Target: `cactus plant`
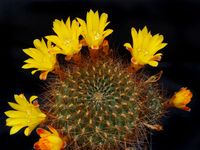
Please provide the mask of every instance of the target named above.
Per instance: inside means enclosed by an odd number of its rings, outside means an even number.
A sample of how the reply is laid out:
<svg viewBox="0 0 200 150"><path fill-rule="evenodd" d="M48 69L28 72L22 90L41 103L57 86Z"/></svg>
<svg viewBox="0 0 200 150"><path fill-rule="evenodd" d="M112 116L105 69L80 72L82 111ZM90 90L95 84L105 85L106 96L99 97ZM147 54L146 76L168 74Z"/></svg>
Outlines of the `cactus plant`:
<svg viewBox="0 0 200 150"><path fill-rule="evenodd" d="M158 87L153 83L144 82L146 77L138 78L138 73L134 75L124 68L121 63L117 62L111 58L107 57L107 59L98 59L94 62L86 58L80 67L74 64L68 65L68 68L63 71L63 79L57 78L54 79L55 81L49 83L48 87L50 87L43 96L45 102L44 109L49 119L47 123L61 130L61 132L75 140L80 145L84 145L88 142L88 145L98 147L105 146L112 147L124 143L137 144L137 139L131 138L133 131L138 130L142 127L144 122L150 124L156 124L158 119L163 113L164 110L162 105L163 99ZM137 134L141 133L144 131L141 129ZM140 135L134 135L141 139Z"/></svg>
<svg viewBox="0 0 200 150"><path fill-rule="evenodd" d="M24 52L31 57L25 61L24 69L34 68L33 74L37 71L41 71L40 80L46 80L49 72L54 74L51 79L48 79L45 90L40 97L41 101L36 100L36 96L31 97L29 104L23 95L15 95L16 103L8 103L14 109L4 113L9 117L6 121L7 126L12 126L11 134L18 132L22 127L29 126L25 131L25 135L29 135L34 128L39 124L43 128L47 127L51 132L44 129L38 128L37 132L41 138L34 146L35 149L46 150L76 149L144 149L144 143L148 141L148 137L149 129L159 131L163 129L160 123L160 119L169 107L175 107L186 110L190 110L186 105L191 101L192 93L184 87L170 99L166 98L162 93L159 86L158 81L162 75L162 71L156 75L150 76L146 75L141 69L147 64L156 67L161 58L162 53L155 53L166 46L166 43L162 43L163 39L162 35L157 34L153 36L145 27L137 32L135 28L131 29L134 46L126 42L124 45L130 52L132 56L131 64L126 64L115 55L112 49L109 48L109 44L105 37L112 33L112 29L103 30L108 24L107 20L108 16L105 12L99 17L98 11L94 12L91 9L87 14L87 22L79 18L71 23L69 17L65 24L63 20L55 20L53 29L57 35L46 36L47 45L44 40L34 40L34 48L25 49ZM65 54L65 61L61 59L63 63L57 58ZM87 45L88 49L82 47ZM81 34L83 38L79 40Z"/></svg>

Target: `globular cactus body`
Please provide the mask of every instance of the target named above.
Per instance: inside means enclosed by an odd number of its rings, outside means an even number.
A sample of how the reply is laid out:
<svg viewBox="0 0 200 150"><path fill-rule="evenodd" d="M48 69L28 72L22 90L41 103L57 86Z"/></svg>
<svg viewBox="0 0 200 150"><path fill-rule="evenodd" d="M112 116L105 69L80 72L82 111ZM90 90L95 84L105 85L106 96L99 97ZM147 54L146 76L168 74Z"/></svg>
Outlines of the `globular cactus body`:
<svg viewBox="0 0 200 150"><path fill-rule="evenodd" d="M98 59L94 61L90 60L85 60L82 65L77 66L72 64L62 73L63 79L57 78L54 83L51 83L50 88L45 95L45 98L50 101L46 107L51 124L62 131L64 135L68 135L70 137L80 145L89 145L93 147L112 147L122 143L134 144L138 143L138 139L131 138L133 133L137 133L143 122L150 123L155 123L155 121L162 113L162 98L156 86L153 86L152 83L146 83L144 78L139 78L131 73L123 67L121 63L117 62L110 58L105 59Z"/></svg>

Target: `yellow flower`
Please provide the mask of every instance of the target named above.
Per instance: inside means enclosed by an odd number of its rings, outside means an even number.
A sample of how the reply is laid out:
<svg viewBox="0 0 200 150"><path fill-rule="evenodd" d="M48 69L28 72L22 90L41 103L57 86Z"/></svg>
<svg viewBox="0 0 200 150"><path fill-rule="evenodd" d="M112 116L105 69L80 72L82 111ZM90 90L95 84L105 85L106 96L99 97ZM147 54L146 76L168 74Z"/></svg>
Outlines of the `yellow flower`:
<svg viewBox="0 0 200 150"><path fill-rule="evenodd" d="M190 111L191 110L190 108L186 106L191 100L192 96L192 92L186 88L181 88L179 91L174 94L174 96L170 99L169 104L177 108L182 109L186 111Z"/></svg>
<svg viewBox="0 0 200 150"><path fill-rule="evenodd" d="M83 32L82 30L82 35L84 38L87 45L92 49L99 49L99 48L102 44L104 40L104 38L111 34L113 31L112 29L108 29L104 31L105 27L110 23L108 21L107 23L108 15L105 13L101 14L100 18L99 19L99 14L97 10L95 13L91 10L87 13L86 20L86 22L83 20L79 18L77 18L78 21L81 25Z"/></svg>
<svg viewBox="0 0 200 150"><path fill-rule="evenodd" d="M141 30L140 29L138 33L135 28L132 28L131 31L132 38L133 42L133 46L132 47L130 43L125 43L124 45L130 52L132 56L131 63L132 61L133 67L137 67L139 66L141 67L145 65L146 64L148 64L154 67L158 66L158 62L156 61L160 61L162 53L157 53L156 55L156 52L163 48L168 44L166 43L162 43L164 38L162 35L157 34L153 36L151 34L148 30L146 26Z"/></svg>
<svg viewBox="0 0 200 150"><path fill-rule="evenodd" d="M37 70L33 70L31 73L33 74L38 71L41 71L40 78L41 80L45 80L49 72L53 71L56 63L56 56L55 54L51 54L50 55L49 50L54 49L58 50L57 49L59 48L54 47L53 48L51 44L48 40L47 46L43 38L41 41L37 39L33 41L35 48L30 48L22 50L31 57L23 62L28 63L22 66L23 69L35 68Z"/></svg>
<svg viewBox="0 0 200 150"><path fill-rule="evenodd" d="M30 134L34 128L38 125L44 120L45 120L46 116L44 113L42 113L38 107L38 105L34 105L33 102L37 97L38 96L31 96L29 102L27 100L23 94L19 94L21 95L14 95L14 97L17 103L15 103L9 102L9 104L14 110L10 110L5 112L5 114L10 118L7 118L6 123L7 126L11 126L12 127L10 131L10 133L11 135L16 133L21 129L24 127L26 127L24 133L26 136L30 135Z"/></svg>
<svg viewBox="0 0 200 150"><path fill-rule="evenodd" d="M71 21L73 22L71 24L70 18L69 16L65 24L63 20L60 20L62 21L56 19L53 23L53 29L57 36L55 35L46 36L47 39L55 44L57 44L55 45L61 49L59 49L51 52L57 54L63 54L68 56L66 57L69 61L73 55L78 53L81 49L82 46L79 41L79 37L81 33L81 29L78 22L75 20Z"/></svg>
<svg viewBox="0 0 200 150"><path fill-rule="evenodd" d="M37 130L37 134L41 137L38 142L37 141L34 145L34 149L39 150L60 150L64 148L65 147L65 143L59 135L58 133L53 127L49 126L48 127L51 132L48 131L41 128L38 128Z"/></svg>

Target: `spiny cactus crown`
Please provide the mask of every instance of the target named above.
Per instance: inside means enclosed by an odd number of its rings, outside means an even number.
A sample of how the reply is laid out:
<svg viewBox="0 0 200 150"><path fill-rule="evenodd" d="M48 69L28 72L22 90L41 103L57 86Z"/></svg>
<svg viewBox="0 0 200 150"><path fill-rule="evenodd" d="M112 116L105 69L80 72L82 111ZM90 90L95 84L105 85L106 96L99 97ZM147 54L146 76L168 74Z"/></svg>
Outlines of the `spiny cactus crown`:
<svg viewBox="0 0 200 150"><path fill-rule="evenodd" d="M81 145L88 143L94 146L107 145L114 145L125 142L137 143L135 138L130 141L129 137L138 126L141 125L141 121L145 120L148 123L156 123L152 121L157 119L162 113L162 108L161 101L162 97L158 96L160 94L155 86L149 83L145 83L144 78L138 78L126 69L118 62L116 62L110 58L111 59L99 59L92 63L88 60L82 66L71 65L64 73L63 80L57 79L53 85L51 82L51 87L45 96L49 101L47 109L51 124L62 131L63 133L68 135L77 141ZM153 114L159 115L157 117Z"/></svg>

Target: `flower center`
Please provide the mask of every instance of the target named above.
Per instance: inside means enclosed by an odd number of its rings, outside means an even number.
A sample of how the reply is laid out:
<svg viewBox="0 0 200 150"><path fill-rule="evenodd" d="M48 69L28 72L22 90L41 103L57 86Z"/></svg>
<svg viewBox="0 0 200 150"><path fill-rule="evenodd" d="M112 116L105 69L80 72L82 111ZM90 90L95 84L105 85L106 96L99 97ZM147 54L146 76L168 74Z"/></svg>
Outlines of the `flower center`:
<svg viewBox="0 0 200 150"><path fill-rule="evenodd" d="M65 45L69 45L71 42L71 40L66 40L62 43Z"/></svg>
<svg viewBox="0 0 200 150"><path fill-rule="evenodd" d="M94 39L96 40L100 39L100 34L97 32L95 32L94 35Z"/></svg>

